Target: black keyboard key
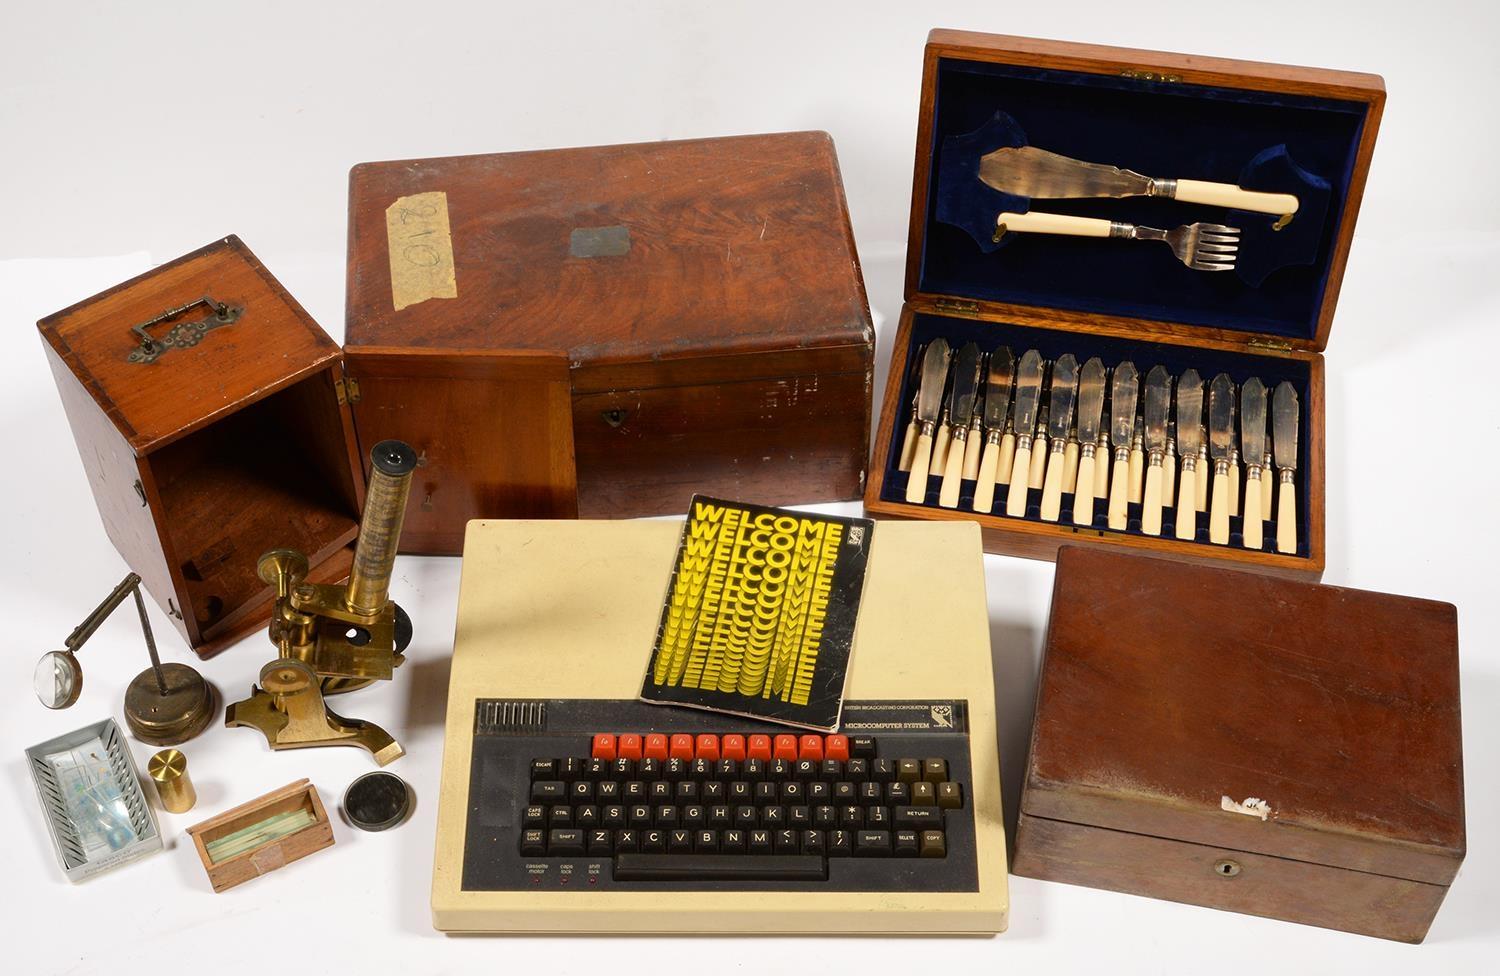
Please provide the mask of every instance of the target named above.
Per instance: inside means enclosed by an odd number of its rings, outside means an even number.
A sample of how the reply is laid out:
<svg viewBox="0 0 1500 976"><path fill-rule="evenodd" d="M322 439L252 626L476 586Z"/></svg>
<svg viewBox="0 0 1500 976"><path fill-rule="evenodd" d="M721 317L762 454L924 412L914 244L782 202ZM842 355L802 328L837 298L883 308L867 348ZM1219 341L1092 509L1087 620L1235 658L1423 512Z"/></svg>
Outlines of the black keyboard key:
<svg viewBox="0 0 1500 976"><path fill-rule="evenodd" d="M883 785L877 782L869 781L858 784L859 801L865 805L876 805L882 802L884 795Z"/></svg>
<svg viewBox="0 0 1500 976"><path fill-rule="evenodd" d="M924 858L942 858L946 856L945 834L941 831L935 830L924 830L919 836L920 856Z"/></svg>
<svg viewBox="0 0 1500 976"><path fill-rule="evenodd" d="M886 857L891 855L891 839L889 831L879 830L861 830L856 832L854 850L855 856L866 857Z"/></svg>
<svg viewBox="0 0 1500 976"><path fill-rule="evenodd" d="M852 855L853 835L851 831L840 829L827 831L827 857L846 857Z"/></svg>
<svg viewBox="0 0 1500 976"><path fill-rule="evenodd" d="M601 759L591 759L586 762L583 775L587 778L596 782L611 777L613 770L613 764L611 760Z"/></svg>
<svg viewBox="0 0 1500 976"><path fill-rule="evenodd" d="M921 773L921 765L918 760L906 758L896 760L896 778L898 782L910 784L918 781L922 778Z"/></svg>
<svg viewBox="0 0 1500 976"><path fill-rule="evenodd" d="M963 805L963 795L961 783L953 782L944 782L937 785L937 806L943 809L960 809Z"/></svg>
<svg viewBox="0 0 1500 976"><path fill-rule="evenodd" d="M793 829L782 829L774 831L773 838L774 850L776 854L793 854L798 853L800 842L800 831Z"/></svg>
<svg viewBox="0 0 1500 976"><path fill-rule="evenodd" d="M649 799L649 794L647 782L636 780L624 783L621 794L622 800L629 804L643 802Z"/></svg>
<svg viewBox="0 0 1500 976"><path fill-rule="evenodd" d="M935 785L945 782L948 777L948 766L946 760L939 758L927 758L922 761L922 780Z"/></svg>
<svg viewBox="0 0 1500 976"><path fill-rule="evenodd" d="M548 803L565 801L568 797L566 784L558 780L538 780L531 784L530 798L533 803Z"/></svg>
<svg viewBox="0 0 1500 976"><path fill-rule="evenodd" d="M668 831L668 852L675 854L689 853L693 850L694 840L694 831L683 829L676 829Z"/></svg>
<svg viewBox="0 0 1500 976"><path fill-rule="evenodd" d="M523 814L523 824L527 827L540 827L545 824L547 812L545 806L535 805L525 807Z"/></svg>
<svg viewBox="0 0 1500 976"><path fill-rule="evenodd" d="M768 855L772 853L772 831L767 829L748 830L747 853L753 855Z"/></svg>
<svg viewBox="0 0 1500 976"><path fill-rule="evenodd" d="M666 852L666 831L656 829L642 831L640 848L642 852L655 853Z"/></svg>
<svg viewBox="0 0 1500 976"><path fill-rule="evenodd" d="M549 828L569 827L573 825L572 808L562 805L558 805L549 808L548 823Z"/></svg>
<svg viewBox="0 0 1500 976"><path fill-rule="evenodd" d="M754 783L763 780L766 774L765 768L766 764L764 760L754 759L747 759L744 763L742 769L742 776L744 780Z"/></svg>
<svg viewBox="0 0 1500 976"><path fill-rule="evenodd" d="M587 853L591 855L610 855L613 850L613 832L608 829L591 829L586 831L587 842L586 840Z"/></svg>
<svg viewBox="0 0 1500 976"><path fill-rule="evenodd" d="M805 783L820 778L820 763L813 760L799 760L793 766L793 778L800 783Z"/></svg>
<svg viewBox="0 0 1500 976"><path fill-rule="evenodd" d="M555 780L557 776L557 770L556 761L552 759L534 759L531 764L531 780Z"/></svg>
<svg viewBox="0 0 1500 976"><path fill-rule="evenodd" d="M845 766L845 778L855 782L864 782L870 775L869 760L862 758L851 758Z"/></svg>
<svg viewBox="0 0 1500 976"><path fill-rule="evenodd" d="M708 822L710 826L717 828L722 828L728 826L732 821L732 817L731 808L726 805L716 805L709 807Z"/></svg>
<svg viewBox="0 0 1500 976"><path fill-rule="evenodd" d="M554 856L579 855L584 854L584 842L583 831L578 829L552 829L548 835L547 846L550 854Z"/></svg>
<svg viewBox="0 0 1500 976"><path fill-rule="evenodd" d="M667 759L663 765L663 778L674 783L687 778L688 774L688 762L682 759Z"/></svg>
<svg viewBox="0 0 1500 976"><path fill-rule="evenodd" d="M723 802L726 798L727 792L725 784L719 781L708 781L701 784L700 789L700 797L703 802L710 805Z"/></svg>
<svg viewBox="0 0 1500 976"><path fill-rule="evenodd" d="M911 805L921 807L936 806L936 793L934 784L924 781L911 784Z"/></svg>
<svg viewBox="0 0 1500 976"><path fill-rule="evenodd" d="M741 829L725 829L721 835L721 850L726 853L741 853L745 851L746 845L746 831Z"/></svg>
<svg viewBox="0 0 1500 976"><path fill-rule="evenodd" d="M801 831L802 854L822 857L825 853L825 835L823 831L814 829Z"/></svg>
<svg viewBox="0 0 1500 976"><path fill-rule="evenodd" d="M659 827L676 827L680 822L679 809L675 805L667 804L656 807L653 817L653 823Z"/></svg>
<svg viewBox="0 0 1500 976"><path fill-rule="evenodd" d="M740 778L740 766L738 761L731 759L719 759L715 765L715 778L724 781L732 781Z"/></svg>
<svg viewBox="0 0 1500 976"><path fill-rule="evenodd" d="M620 798L621 783L613 781L602 781L595 784L595 797L600 804L615 802Z"/></svg>
<svg viewBox="0 0 1500 976"><path fill-rule="evenodd" d="M675 798L677 803L684 804L696 802L699 798L700 787L698 782L689 780L675 783Z"/></svg>
<svg viewBox="0 0 1500 976"><path fill-rule="evenodd" d="M807 798L811 806L829 802L832 797L832 786L829 782L815 781L807 785Z"/></svg>
<svg viewBox="0 0 1500 976"><path fill-rule="evenodd" d="M748 829L755 826L760 822L756 808L752 806L737 806L734 812L734 822L737 827Z"/></svg>
<svg viewBox="0 0 1500 976"><path fill-rule="evenodd" d="M760 821L762 825L770 827L778 827L786 824L786 808L778 805L774 805L761 808L760 813Z"/></svg>
<svg viewBox="0 0 1500 976"><path fill-rule="evenodd" d="M784 759L773 759L767 765L767 778L778 782L791 778L793 763Z"/></svg>
<svg viewBox="0 0 1500 976"><path fill-rule="evenodd" d="M870 829L887 830L891 829L891 808L883 806L865 807L865 827Z"/></svg>
<svg viewBox="0 0 1500 976"><path fill-rule="evenodd" d="M894 841L893 852L896 857L917 857L919 852L918 832L912 830L898 830L894 832Z"/></svg>
<svg viewBox="0 0 1500 976"><path fill-rule="evenodd" d="M658 803L670 802L673 796L674 784L664 780L658 780L650 783L647 790L648 798L651 802Z"/></svg>
<svg viewBox="0 0 1500 976"><path fill-rule="evenodd" d="M780 803L787 805L801 803L806 797L806 784L798 781L789 781L781 784L779 799Z"/></svg>
<svg viewBox="0 0 1500 976"><path fill-rule="evenodd" d="M570 801L575 804L585 804L592 803L595 795L595 784L587 780L578 780L570 783L568 794Z"/></svg>
<svg viewBox="0 0 1500 976"><path fill-rule="evenodd" d="M755 783L754 792L754 802L758 805L767 805L776 803L779 793L779 784L772 781L763 781Z"/></svg>
<svg viewBox="0 0 1500 976"><path fill-rule="evenodd" d="M611 768L611 777L617 781L626 781L634 779L636 774L636 768L635 761L627 758L613 760Z"/></svg>
<svg viewBox="0 0 1500 976"><path fill-rule="evenodd" d="M835 759L825 759L820 763L818 778L825 781L833 782L852 777L846 777L844 764L840 761Z"/></svg>
<svg viewBox="0 0 1500 976"><path fill-rule="evenodd" d="M896 769L894 761L884 758L877 758L870 761L870 779L879 783L889 783L894 781L896 777Z"/></svg>
<svg viewBox="0 0 1500 976"><path fill-rule="evenodd" d="M602 808L601 826L616 829L626 826L625 807L621 805L609 805Z"/></svg>
<svg viewBox="0 0 1500 976"><path fill-rule="evenodd" d="M546 853L546 832L539 829L530 829L522 832L521 843L521 854L526 855L538 856Z"/></svg>
<svg viewBox="0 0 1500 976"><path fill-rule="evenodd" d="M811 807L802 805L787 807L787 822L788 826L800 829L809 829L812 825Z"/></svg>
<svg viewBox="0 0 1500 976"><path fill-rule="evenodd" d="M835 804L847 804L856 802L858 795L855 784L847 781L842 781L834 783L833 790L833 800Z"/></svg>
<svg viewBox="0 0 1500 976"><path fill-rule="evenodd" d="M614 848L616 853L633 851L637 850L640 844L640 831L633 828L627 828L614 831Z"/></svg>
<svg viewBox="0 0 1500 976"><path fill-rule="evenodd" d="M885 788L885 797L887 805L893 806L904 806L911 805L911 785L904 783L886 783Z"/></svg>
<svg viewBox="0 0 1500 976"><path fill-rule="evenodd" d="M661 760L650 758L639 760L637 767L637 775L641 780L652 781L659 779L661 775Z"/></svg>
<svg viewBox="0 0 1500 976"><path fill-rule="evenodd" d="M863 807L852 805L838 807L839 813L839 826L846 829L856 829L864 824Z"/></svg>
<svg viewBox="0 0 1500 976"><path fill-rule="evenodd" d="M873 736L850 736L850 752L852 758L874 759L876 751L876 742Z"/></svg>
<svg viewBox="0 0 1500 976"><path fill-rule="evenodd" d="M649 825L652 820L652 811L650 807L643 804L629 806L627 814L628 821L631 825L642 826Z"/></svg>
<svg viewBox="0 0 1500 976"><path fill-rule="evenodd" d="M837 817L836 808L831 805L818 805L813 808L813 824L816 829L827 830L837 826Z"/></svg>
<svg viewBox="0 0 1500 976"><path fill-rule="evenodd" d="M575 807L573 825L584 829L599 826L600 820L600 811L598 807L593 805Z"/></svg>
<svg viewBox="0 0 1500 976"><path fill-rule="evenodd" d="M906 828L915 830L942 829L944 822L944 817L942 809L937 807L925 807L908 806L895 808L893 814L895 828Z"/></svg>
<svg viewBox="0 0 1500 976"><path fill-rule="evenodd" d="M688 765L688 774L691 779L700 782L712 778L714 774L715 761L706 759L695 759Z"/></svg>
<svg viewBox="0 0 1500 976"><path fill-rule="evenodd" d="M557 762L558 778L567 782L571 782L583 776L587 760L577 757L561 758Z"/></svg>
<svg viewBox="0 0 1500 976"><path fill-rule="evenodd" d="M694 848L696 853L717 853L719 849L719 839L718 831L709 829L695 831L695 843Z"/></svg>
<svg viewBox="0 0 1500 976"><path fill-rule="evenodd" d="M707 809L700 805L694 804L681 807L681 822L683 826L690 828L701 828L707 826Z"/></svg>
<svg viewBox="0 0 1500 976"><path fill-rule="evenodd" d="M826 864L821 857L801 855L752 856L732 854L672 856L652 856L644 854L626 854L615 857L613 878L620 881L676 881L709 880L745 881L754 880L781 881L821 881L827 878Z"/></svg>

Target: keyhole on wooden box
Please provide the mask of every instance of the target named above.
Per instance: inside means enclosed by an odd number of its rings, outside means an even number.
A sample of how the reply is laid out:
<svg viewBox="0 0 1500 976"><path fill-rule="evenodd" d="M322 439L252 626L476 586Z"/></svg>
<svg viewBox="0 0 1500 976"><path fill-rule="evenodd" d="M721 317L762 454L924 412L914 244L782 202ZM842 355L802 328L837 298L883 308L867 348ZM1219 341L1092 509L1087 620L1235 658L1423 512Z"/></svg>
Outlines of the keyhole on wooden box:
<svg viewBox="0 0 1500 976"><path fill-rule="evenodd" d="M1215 872L1221 876L1229 878L1236 877L1241 871L1241 867L1237 862L1228 859L1218 860L1214 866Z"/></svg>
<svg viewBox="0 0 1500 976"><path fill-rule="evenodd" d="M608 410L602 412L602 417L609 426L613 428L619 428L623 423L626 416L626 411L622 409L617 408Z"/></svg>

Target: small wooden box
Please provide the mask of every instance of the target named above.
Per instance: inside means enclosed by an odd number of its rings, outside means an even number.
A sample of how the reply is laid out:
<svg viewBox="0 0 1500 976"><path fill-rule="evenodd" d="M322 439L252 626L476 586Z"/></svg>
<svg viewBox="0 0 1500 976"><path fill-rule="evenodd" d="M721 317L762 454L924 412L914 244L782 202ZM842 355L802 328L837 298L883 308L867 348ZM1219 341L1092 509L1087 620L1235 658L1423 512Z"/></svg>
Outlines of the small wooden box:
<svg viewBox="0 0 1500 976"><path fill-rule="evenodd" d="M306 779L302 779L194 826L185 831L191 839L216 893L251 880L332 845L334 840L331 824L316 788ZM301 811L310 817L310 822L295 831L254 846L233 855L215 859L207 848L213 842L276 816Z"/></svg>
<svg viewBox="0 0 1500 976"><path fill-rule="evenodd" d="M1324 568L1324 356L1382 111L1385 91L1379 76L937 29L926 46L918 128L905 295L865 498L866 511L880 517L974 519L980 523L988 551L1051 560L1067 542L1144 551L1210 564L1217 562L1295 578L1318 579ZM1209 543L1205 514L1196 541L1174 539L1170 519L1162 537L1141 533L1139 505L1132 505L1129 529L1109 530L1101 502L1092 525L1074 526L1069 495L1058 522L1041 521L1034 491L1026 517L1005 517L1003 484L993 514L972 512L973 482L966 482L958 509L939 507L936 477L923 504L905 502L907 475L897 465L915 391L913 367L923 344L941 335L952 343L1040 350L1047 360L1072 351L1080 363L1097 354L1110 366L1130 358L1143 376L1151 366L1229 373L1236 383L1257 375L1269 386L1286 379L1298 390L1302 415L1297 481L1298 545L1295 555L1275 552L1274 532L1264 550L1243 549L1237 518L1229 546ZM1254 180L1301 180L1303 206L1291 223L1276 231L1274 218L1151 198L1026 200L990 189L977 179L978 154L1003 144L1030 144L1078 159L1121 166L1157 176L1207 179L1272 190ZM1096 217L1166 228L1201 220L1241 225L1240 271L1219 275L1190 270L1159 243L1011 234L997 241L992 236L998 213L1027 209Z"/></svg>
<svg viewBox="0 0 1500 976"><path fill-rule="evenodd" d="M683 512L694 491L766 504L850 499L862 492L868 445L873 334L832 140L824 133L795 133L361 164L351 171L346 357L360 395L353 408L363 437L402 437L426 459L414 485L402 548L458 554L469 517L624 517ZM538 456L548 478L499 478L489 466L519 451Z"/></svg>
<svg viewBox="0 0 1500 976"><path fill-rule="evenodd" d="M107 534L191 647L208 657L267 620L274 594L256 575L257 558L272 547L293 547L308 554L316 583L347 576L364 493L364 473L345 394L340 349L238 239L231 236L40 320L47 355Z"/></svg>
<svg viewBox="0 0 1500 976"><path fill-rule="evenodd" d="M1023 876L1080 884L1411 942L1421 942L1466 854L1456 610L1446 604L1070 546L1060 552L1020 813L1014 871Z"/></svg>

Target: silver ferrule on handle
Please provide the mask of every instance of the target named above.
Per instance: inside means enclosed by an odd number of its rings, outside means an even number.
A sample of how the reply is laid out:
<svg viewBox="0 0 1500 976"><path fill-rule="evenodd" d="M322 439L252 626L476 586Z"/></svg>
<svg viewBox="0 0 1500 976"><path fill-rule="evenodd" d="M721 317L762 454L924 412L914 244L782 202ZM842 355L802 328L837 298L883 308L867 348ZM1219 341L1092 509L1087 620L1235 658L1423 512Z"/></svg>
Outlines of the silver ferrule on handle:
<svg viewBox="0 0 1500 976"><path fill-rule="evenodd" d="M998 445L1002 438L1003 434L1002 430L995 428L986 430L986 444Z"/></svg>
<svg viewBox="0 0 1500 976"><path fill-rule="evenodd" d="M1131 452L1131 448L1127 446L1120 446L1115 449L1114 454L1114 460L1117 462L1128 463Z"/></svg>
<svg viewBox="0 0 1500 976"><path fill-rule="evenodd" d="M1177 179L1169 178L1153 178L1149 180L1145 196L1153 197L1176 198L1178 183Z"/></svg>
<svg viewBox="0 0 1500 976"><path fill-rule="evenodd" d="M1230 464L1227 459L1219 459L1214 462L1214 472L1216 476L1228 476Z"/></svg>
<svg viewBox="0 0 1500 976"><path fill-rule="evenodd" d="M1153 450L1148 453L1147 463L1148 467L1161 467L1164 459L1164 452Z"/></svg>
<svg viewBox="0 0 1500 976"><path fill-rule="evenodd" d="M953 425L952 428L952 438L954 442L962 443L966 441L968 437L971 427Z"/></svg>
<svg viewBox="0 0 1500 976"><path fill-rule="evenodd" d="M1080 458L1092 458L1096 456L1097 447L1097 443L1080 443L1079 447L1080 453Z"/></svg>
<svg viewBox="0 0 1500 976"><path fill-rule="evenodd" d="M1278 479L1281 484L1286 485L1292 484L1294 479L1295 469L1283 467L1278 470Z"/></svg>

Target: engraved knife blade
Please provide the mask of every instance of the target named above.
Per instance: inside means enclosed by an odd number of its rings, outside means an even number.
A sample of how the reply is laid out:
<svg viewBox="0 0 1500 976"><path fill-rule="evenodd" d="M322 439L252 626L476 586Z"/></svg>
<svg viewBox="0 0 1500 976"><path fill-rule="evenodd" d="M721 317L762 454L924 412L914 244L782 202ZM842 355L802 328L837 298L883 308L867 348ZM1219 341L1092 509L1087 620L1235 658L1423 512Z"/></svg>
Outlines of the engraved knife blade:
<svg viewBox="0 0 1500 976"><path fill-rule="evenodd" d="M1085 198L1138 196L1150 194L1153 181L1146 176L1114 166L1080 161L1031 146L1001 148L981 157L979 176L985 184L999 191L1029 198Z"/></svg>
<svg viewBox="0 0 1500 976"><path fill-rule="evenodd" d="M1007 346L1000 346L990 356L985 392L983 421L986 429L998 431L1003 430L1008 414L1015 371L1015 362L1012 350Z"/></svg>
<svg viewBox="0 0 1500 976"><path fill-rule="evenodd" d="M1083 445L1096 444L1100 428L1105 390L1106 372L1102 362L1097 356L1085 362L1080 374L1077 407L1078 412L1077 429L1079 442Z"/></svg>
<svg viewBox="0 0 1500 976"><path fill-rule="evenodd" d="M1266 448L1267 394L1263 382L1257 377L1252 377L1242 384L1240 394L1241 452L1246 464L1260 467Z"/></svg>
<svg viewBox="0 0 1500 976"><path fill-rule="evenodd" d="M1228 463L1233 449L1234 435L1234 411L1235 385L1227 373L1219 373L1211 382L1209 392L1209 454L1214 461Z"/></svg>
<svg viewBox="0 0 1500 976"><path fill-rule="evenodd" d="M1074 354L1068 353L1059 357L1054 364L1051 377L1048 418L1048 436L1053 443L1064 443L1068 439L1072 427L1078 379L1078 364Z"/></svg>
<svg viewBox="0 0 1500 976"><path fill-rule="evenodd" d="M948 343L943 338L937 338L929 344L924 354L916 413L919 420L924 424L936 424L941 411L942 399L948 376L951 353Z"/></svg>
<svg viewBox="0 0 1500 976"><path fill-rule="evenodd" d="M1144 440L1147 453L1160 454L1165 451L1169 415L1172 396L1172 379L1165 367L1157 365L1147 374L1144 407Z"/></svg>
<svg viewBox="0 0 1500 976"><path fill-rule="evenodd" d="M1273 444L1274 459L1277 468L1289 471L1296 471L1298 452L1298 430L1300 411L1297 393L1289 382L1281 381L1273 394L1272 409Z"/></svg>
<svg viewBox="0 0 1500 976"><path fill-rule="evenodd" d="M1195 457L1198 453L1202 436L1203 400L1203 383L1197 371L1190 368L1184 372L1177 382L1176 395L1176 438L1179 457Z"/></svg>
<svg viewBox="0 0 1500 976"><path fill-rule="evenodd" d="M1032 349L1023 354L1017 369L1015 395L1012 410L1012 422L1017 435L1030 438L1034 430L1040 397L1044 368L1044 363L1039 351Z"/></svg>
<svg viewBox="0 0 1500 976"><path fill-rule="evenodd" d="M1115 367L1111 390L1111 437L1114 448L1128 447L1133 436L1139 393L1139 377L1137 369L1131 361L1125 361Z"/></svg>
<svg viewBox="0 0 1500 976"><path fill-rule="evenodd" d="M955 428L968 428L974 415L975 398L978 392L982 365L982 355L977 344L971 341L961 348L954 368L952 388L949 399L949 422Z"/></svg>

